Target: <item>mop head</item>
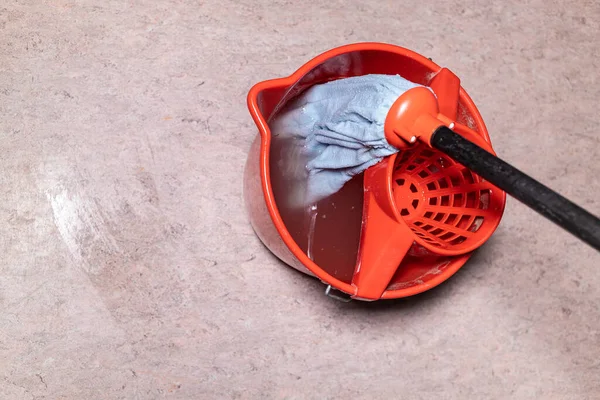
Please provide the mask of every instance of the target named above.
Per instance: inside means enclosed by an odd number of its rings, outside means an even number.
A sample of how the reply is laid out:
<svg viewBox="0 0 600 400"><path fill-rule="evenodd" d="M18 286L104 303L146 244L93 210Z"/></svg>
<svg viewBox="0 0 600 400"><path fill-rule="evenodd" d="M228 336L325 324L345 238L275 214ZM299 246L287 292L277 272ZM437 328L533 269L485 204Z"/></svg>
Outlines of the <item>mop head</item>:
<svg viewBox="0 0 600 400"><path fill-rule="evenodd" d="M398 97L411 88L420 86L397 75L377 75L373 74L336 80L323 84L313 86L298 97L279 114L270 124L271 129L276 135L281 134L289 135L303 145L288 153L288 157L298 157L297 164L306 170L296 169L294 177L299 181L305 176L308 181L306 185L297 185L305 192L293 194L298 204L310 205L337 192L353 177L398 151L386 141L384 133L384 123L389 110Z"/></svg>

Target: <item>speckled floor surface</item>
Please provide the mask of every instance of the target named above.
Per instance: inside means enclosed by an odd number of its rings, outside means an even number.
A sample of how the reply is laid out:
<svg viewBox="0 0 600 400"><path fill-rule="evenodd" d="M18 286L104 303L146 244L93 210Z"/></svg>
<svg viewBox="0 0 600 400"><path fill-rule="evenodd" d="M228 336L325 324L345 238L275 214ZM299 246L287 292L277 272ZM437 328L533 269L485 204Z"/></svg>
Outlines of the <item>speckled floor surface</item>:
<svg viewBox="0 0 600 400"><path fill-rule="evenodd" d="M283 266L255 239L241 200L243 167L255 129L245 105L247 90L258 81L287 75L321 51L343 44L361 41L391 42L420 52L457 73L483 115L498 154L595 213L600 215L600 102L600 2L489 1L274 1L108 0L6 0L0 6L0 399L598 399L600 394L600 254L511 199L498 232L457 275L436 289L408 300L378 304L341 303L324 296L322 284Z"/></svg>

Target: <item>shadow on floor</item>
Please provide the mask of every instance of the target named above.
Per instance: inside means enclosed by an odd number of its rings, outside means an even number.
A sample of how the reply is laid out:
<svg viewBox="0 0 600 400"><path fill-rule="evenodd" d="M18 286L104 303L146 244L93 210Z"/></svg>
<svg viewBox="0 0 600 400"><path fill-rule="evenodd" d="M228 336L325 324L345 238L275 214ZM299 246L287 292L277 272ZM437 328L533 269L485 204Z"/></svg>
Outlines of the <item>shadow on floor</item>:
<svg viewBox="0 0 600 400"><path fill-rule="evenodd" d="M462 285L466 285L470 278L471 272L477 269L486 268L490 267L489 263L485 261L486 249L493 247L495 241L493 236L489 241L474 253L470 260L451 277L446 281L439 285L425 292L410 297L398 299L384 300L370 302L353 300L349 302L345 302L328 297L324 294L325 286L322 282L290 267L269 252L270 256L278 260L282 267L286 269L292 278L299 278L308 285L314 288L315 294L322 295L323 301L328 301L332 302L341 310L354 311L359 312L378 313L390 311L397 312L399 311L432 306L439 301L443 301L450 293Z"/></svg>

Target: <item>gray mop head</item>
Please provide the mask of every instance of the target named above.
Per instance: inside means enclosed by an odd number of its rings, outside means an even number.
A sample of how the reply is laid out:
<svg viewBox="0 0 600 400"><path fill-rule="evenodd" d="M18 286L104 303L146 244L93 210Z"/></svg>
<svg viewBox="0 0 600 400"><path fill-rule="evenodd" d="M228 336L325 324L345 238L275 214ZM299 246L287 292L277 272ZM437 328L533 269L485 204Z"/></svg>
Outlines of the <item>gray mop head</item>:
<svg viewBox="0 0 600 400"><path fill-rule="evenodd" d="M293 139L296 148L287 152L287 156L297 158L290 164L298 166L288 173L290 180L308 180L307 184L297 186L297 192L293 194L297 205L305 207L337 192L354 176L361 173L384 158L399 151L385 140L384 123L389 110L398 97L411 88L420 86L397 75L366 75L332 81L327 83L313 86L302 94L280 112L270 123L270 128L274 136L282 135Z"/></svg>

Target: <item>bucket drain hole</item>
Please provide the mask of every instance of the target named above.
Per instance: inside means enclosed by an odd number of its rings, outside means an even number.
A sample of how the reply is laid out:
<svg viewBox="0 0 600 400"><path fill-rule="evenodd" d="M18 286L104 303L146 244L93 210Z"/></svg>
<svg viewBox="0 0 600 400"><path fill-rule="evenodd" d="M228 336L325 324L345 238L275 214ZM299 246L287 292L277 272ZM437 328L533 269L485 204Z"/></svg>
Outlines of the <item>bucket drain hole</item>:
<svg viewBox="0 0 600 400"><path fill-rule="evenodd" d="M466 230L469 225L469 221L471 218L471 216L467 215L463 215L458 222L456 226L461 229L465 229Z"/></svg>
<svg viewBox="0 0 600 400"><path fill-rule="evenodd" d="M428 168L431 173L434 174L440 171L440 169L434 164L433 164L428 167Z"/></svg>
<svg viewBox="0 0 600 400"><path fill-rule="evenodd" d="M462 243L466 241L466 237L462 236L460 236L450 242L451 245L457 245Z"/></svg>
<svg viewBox="0 0 600 400"><path fill-rule="evenodd" d="M472 184L474 183L474 178L472 173L467 169L463 169L462 174L465 181L465 183Z"/></svg>
<svg viewBox="0 0 600 400"><path fill-rule="evenodd" d="M451 225L455 222L458 216L457 214L450 214L447 220L446 219L446 224Z"/></svg>
<svg viewBox="0 0 600 400"><path fill-rule="evenodd" d="M480 228L484 221L484 217L479 216L475 218L469 229L469 231L473 232L477 232Z"/></svg>
<svg viewBox="0 0 600 400"><path fill-rule="evenodd" d="M447 233L441 236L440 235L440 239L445 240L447 240L454 236L454 234L450 232L447 232Z"/></svg>
<svg viewBox="0 0 600 400"><path fill-rule="evenodd" d="M462 207L463 205L463 194L455 194L454 197L453 206L456 207Z"/></svg>
<svg viewBox="0 0 600 400"><path fill-rule="evenodd" d="M491 190L487 189L485 190L481 190L479 199L480 203L480 209L487 210L489 206L490 198L491 194Z"/></svg>
<svg viewBox="0 0 600 400"><path fill-rule="evenodd" d="M468 208L477 208L479 202L477 200L478 195L474 192L471 192L467 193L467 201L465 207Z"/></svg>

